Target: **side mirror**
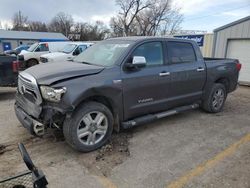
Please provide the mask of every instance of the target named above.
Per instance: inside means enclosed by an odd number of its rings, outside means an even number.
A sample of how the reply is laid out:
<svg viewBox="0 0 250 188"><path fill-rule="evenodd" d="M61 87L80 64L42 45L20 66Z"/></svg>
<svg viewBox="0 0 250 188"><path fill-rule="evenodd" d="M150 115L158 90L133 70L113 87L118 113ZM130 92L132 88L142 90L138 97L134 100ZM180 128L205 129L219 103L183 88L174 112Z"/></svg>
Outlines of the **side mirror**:
<svg viewBox="0 0 250 188"><path fill-rule="evenodd" d="M127 63L126 66L128 69L139 68L145 67L146 65L146 60L144 56L134 56L132 60L132 63Z"/></svg>
<svg viewBox="0 0 250 188"><path fill-rule="evenodd" d="M80 54L80 50L77 48L73 53L74 56L76 56Z"/></svg>

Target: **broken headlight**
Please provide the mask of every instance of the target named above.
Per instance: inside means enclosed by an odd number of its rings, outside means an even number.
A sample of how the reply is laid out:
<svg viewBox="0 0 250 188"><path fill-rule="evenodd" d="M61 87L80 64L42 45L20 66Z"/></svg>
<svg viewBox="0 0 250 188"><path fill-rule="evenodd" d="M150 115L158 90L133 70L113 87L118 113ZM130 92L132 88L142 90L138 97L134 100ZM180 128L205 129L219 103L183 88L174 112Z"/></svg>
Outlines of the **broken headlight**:
<svg viewBox="0 0 250 188"><path fill-rule="evenodd" d="M62 95L66 92L66 88L65 87L59 88L54 88L47 86L40 86L40 88L43 99L53 102L59 102L61 99Z"/></svg>

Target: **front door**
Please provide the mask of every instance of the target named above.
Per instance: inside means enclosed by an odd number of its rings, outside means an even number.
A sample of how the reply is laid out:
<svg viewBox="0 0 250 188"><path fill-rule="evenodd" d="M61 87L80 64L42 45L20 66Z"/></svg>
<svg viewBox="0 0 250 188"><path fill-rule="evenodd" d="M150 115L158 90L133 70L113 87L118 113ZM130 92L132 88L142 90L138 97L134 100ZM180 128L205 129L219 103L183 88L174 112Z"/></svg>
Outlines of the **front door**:
<svg viewBox="0 0 250 188"><path fill-rule="evenodd" d="M135 56L141 56L145 57L146 61L146 67L141 68L137 70L124 70L122 73L123 92L124 114L124 119L127 120L134 117L156 112L165 109L166 107L165 99L167 98L166 94L169 88L170 80L168 66L166 66L164 59L164 55L163 44L160 40L156 42L150 42L144 43L138 46L132 53L129 59L131 59Z"/></svg>
<svg viewBox="0 0 250 188"><path fill-rule="evenodd" d="M39 45L38 45L36 49L35 48L35 52L34 55L35 57L39 62L40 58L41 55L49 53L49 47L48 43L43 43Z"/></svg>

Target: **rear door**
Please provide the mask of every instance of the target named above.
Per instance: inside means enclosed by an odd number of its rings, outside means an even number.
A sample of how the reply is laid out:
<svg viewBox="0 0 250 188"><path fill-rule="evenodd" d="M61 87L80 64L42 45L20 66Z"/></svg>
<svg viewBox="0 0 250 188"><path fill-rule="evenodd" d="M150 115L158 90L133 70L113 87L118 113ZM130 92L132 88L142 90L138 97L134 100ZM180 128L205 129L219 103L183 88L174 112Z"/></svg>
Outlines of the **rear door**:
<svg viewBox="0 0 250 188"><path fill-rule="evenodd" d="M206 79L206 68L203 59L196 57L195 50L192 43L186 42L172 41L168 41L167 44L168 57L170 73L171 84L169 92L169 102L171 107L192 103L201 98L203 87L205 83Z"/></svg>
<svg viewBox="0 0 250 188"><path fill-rule="evenodd" d="M124 116L125 120L138 116L146 114L152 113L163 110L167 108L166 101L166 94L169 89L170 80L168 67L165 63L164 49L164 45L162 41L156 41L152 42L147 42L140 45L129 55L128 60L132 62L133 56L141 56L145 57L146 61L146 67L141 68L137 70L122 70L122 76L124 112Z"/></svg>

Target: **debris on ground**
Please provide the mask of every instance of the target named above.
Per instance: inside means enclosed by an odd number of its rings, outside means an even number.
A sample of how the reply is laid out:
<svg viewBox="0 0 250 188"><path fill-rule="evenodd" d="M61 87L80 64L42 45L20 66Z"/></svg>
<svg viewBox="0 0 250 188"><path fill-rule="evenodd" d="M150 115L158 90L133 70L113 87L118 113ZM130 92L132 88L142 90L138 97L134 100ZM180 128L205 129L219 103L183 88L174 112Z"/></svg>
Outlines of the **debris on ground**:
<svg viewBox="0 0 250 188"><path fill-rule="evenodd" d="M6 146L1 144L0 145L0 155L4 153L5 151Z"/></svg>
<svg viewBox="0 0 250 188"><path fill-rule="evenodd" d="M118 165L122 163L126 160L126 158L130 156L129 147L129 140L132 136L132 133L128 131L124 132L120 132L119 134L115 133L113 134L111 139L109 143L105 145L98 150L93 152L88 153L86 157L88 158L88 160L84 160L82 161L85 167L86 166L89 170L89 171L95 174L99 174L101 175L108 176L113 168Z"/></svg>

